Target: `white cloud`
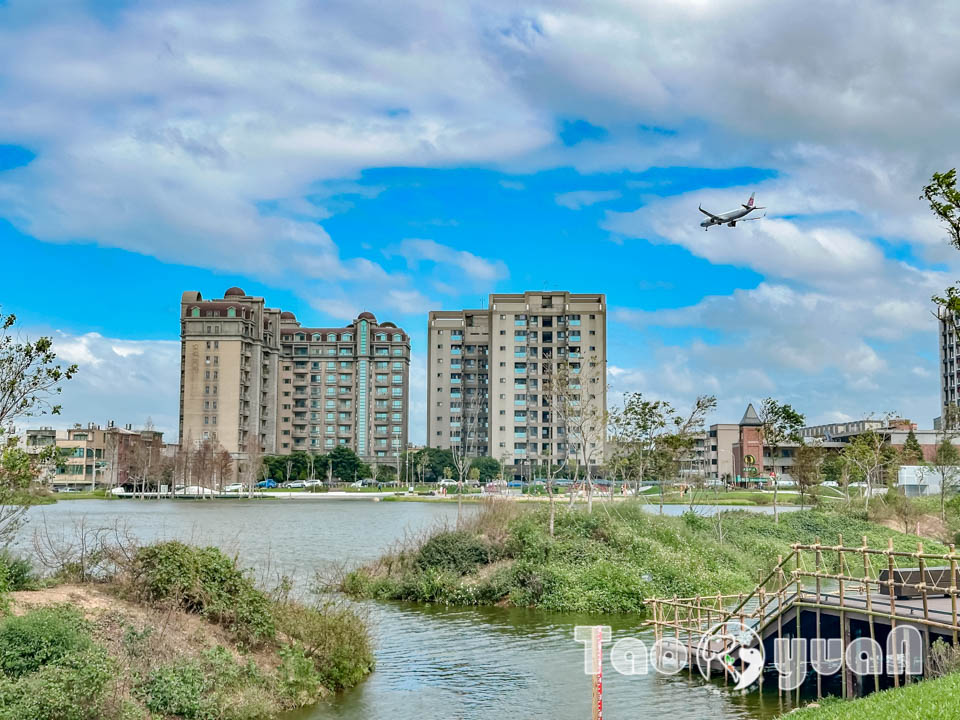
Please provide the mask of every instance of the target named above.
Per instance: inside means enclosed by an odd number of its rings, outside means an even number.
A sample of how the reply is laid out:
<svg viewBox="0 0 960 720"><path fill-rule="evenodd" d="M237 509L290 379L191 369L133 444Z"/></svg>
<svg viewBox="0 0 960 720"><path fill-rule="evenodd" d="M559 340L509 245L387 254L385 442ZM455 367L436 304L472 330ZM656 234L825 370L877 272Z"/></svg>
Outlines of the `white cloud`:
<svg viewBox="0 0 960 720"><path fill-rule="evenodd" d="M455 274L449 281L454 283L466 281L487 287L508 275L507 266L501 261L491 261L464 250L458 250L427 239L405 239L397 247L384 250L387 255L398 255L406 259L409 266L415 268L425 261L448 267L443 270L445 276L449 277L451 268Z"/></svg>
<svg viewBox="0 0 960 720"><path fill-rule="evenodd" d="M584 207L603 202L620 198L622 194L617 190L599 191L582 190L563 193L555 195L555 200L558 205L573 210L578 210Z"/></svg>
<svg viewBox="0 0 960 720"><path fill-rule="evenodd" d="M169 442L177 442L178 421L180 343L173 341L123 340L104 337L97 333L74 334L58 331L51 333L37 332L27 327L23 333L30 338L49 333L53 339L53 348L60 362L78 364L77 376L63 384L62 394L55 399L62 407L61 414L23 419L20 424L24 426L46 425L61 428L92 422L103 425L112 420L119 425L131 424L141 428L149 418Z"/></svg>

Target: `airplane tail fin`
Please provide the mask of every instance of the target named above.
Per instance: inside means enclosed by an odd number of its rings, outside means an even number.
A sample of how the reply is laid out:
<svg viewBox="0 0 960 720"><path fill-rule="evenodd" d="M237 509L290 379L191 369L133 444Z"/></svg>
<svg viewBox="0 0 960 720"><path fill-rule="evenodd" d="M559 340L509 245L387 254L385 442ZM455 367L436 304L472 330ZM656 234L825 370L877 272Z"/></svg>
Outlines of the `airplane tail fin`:
<svg viewBox="0 0 960 720"><path fill-rule="evenodd" d="M748 209L752 209L754 208L755 198L755 193L756 192L752 193L748 201L748 203L743 205L744 208Z"/></svg>

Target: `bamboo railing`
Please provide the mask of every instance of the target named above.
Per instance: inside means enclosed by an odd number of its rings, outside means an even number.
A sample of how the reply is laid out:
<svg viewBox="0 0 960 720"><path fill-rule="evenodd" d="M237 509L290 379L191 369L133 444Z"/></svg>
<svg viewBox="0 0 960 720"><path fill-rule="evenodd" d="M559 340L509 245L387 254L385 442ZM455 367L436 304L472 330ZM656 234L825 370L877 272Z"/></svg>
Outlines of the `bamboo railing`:
<svg viewBox="0 0 960 720"><path fill-rule="evenodd" d="M738 620L762 637L772 633L772 625L776 622L776 638L785 637L784 616L794 608L796 621L793 637L801 636L800 611L812 611L815 615L815 638L820 639L822 611L840 615L842 658L850 641L849 622L851 614L866 619L871 640L877 640L875 624L878 620L893 630L899 621L922 626L925 653L929 650L931 630L950 637L955 646L958 642L958 558L954 545L950 545L948 553L926 553L920 541L915 552L894 549L892 537L885 548L870 548L865 535L860 546L845 546L841 535L835 545L823 545L818 538L813 545L793 544L789 554L779 560L750 593L706 595L682 598L652 598L647 601L650 617L645 624L652 627L657 641L671 637L675 645L685 647L690 659L704 637L717 627L732 620ZM852 678L843 659L841 668L843 697L850 697ZM931 608L929 600L931 594L949 597L949 610ZM916 582L907 582L902 573L909 568ZM817 696L822 694L821 677L817 674ZM874 673L874 689L880 689L879 675ZM900 596L910 593L914 603L905 602ZM894 684L899 686L900 674L894 674ZM693 662L688 662L688 671L692 673Z"/></svg>

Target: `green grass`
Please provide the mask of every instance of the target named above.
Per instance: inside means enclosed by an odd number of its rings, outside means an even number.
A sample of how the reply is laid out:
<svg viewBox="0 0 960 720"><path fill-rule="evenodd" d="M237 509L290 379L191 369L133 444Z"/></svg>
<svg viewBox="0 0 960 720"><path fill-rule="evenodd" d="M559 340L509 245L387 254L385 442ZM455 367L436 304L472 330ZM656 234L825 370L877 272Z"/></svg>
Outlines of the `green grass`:
<svg viewBox="0 0 960 720"><path fill-rule="evenodd" d="M353 596L465 605L500 604L537 607L555 611L600 612L641 612L648 597L746 592L754 588L760 572L774 567L778 555L788 555L791 543L813 544L819 536L824 543L835 543L841 533L847 544L858 545L865 534L872 547L885 547L891 537L898 549L915 551L918 539L851 516L822 512L785 513L777 525L771 516L743 511L725 512L722 519L723 542L715 520L690 514L680 517L653 516L636 503L596 504L591 515L582 507L558 506L554 537L548 536L546 504L534 507L492 502L466 520L459 532L441 528L429 539L387 555L371 565L346 575L341 588ZM927 540L925 547L930 553L947 550ZM465 556L476 560L467 564L460 559Z"/></svg>
<svg viewBox="0 0 960 720"><path fill-rule="evenodd" d="M955 718L960 716L960 674L954 674L942 678L915 683L903 688L883 691L850 701L832 699L822 702L820 707L803 709L789 714L790 720L930 720L936 718Z"/></svg>
<svg viewBox="0 0 960 720"><path fill-rule="evenodd" d="M101 489L92 491L83 491L75 493L55 493L51 496L53 502L65 500L85 500L89 499L108 500L116 500L123 499L105 490Z"/></svg>

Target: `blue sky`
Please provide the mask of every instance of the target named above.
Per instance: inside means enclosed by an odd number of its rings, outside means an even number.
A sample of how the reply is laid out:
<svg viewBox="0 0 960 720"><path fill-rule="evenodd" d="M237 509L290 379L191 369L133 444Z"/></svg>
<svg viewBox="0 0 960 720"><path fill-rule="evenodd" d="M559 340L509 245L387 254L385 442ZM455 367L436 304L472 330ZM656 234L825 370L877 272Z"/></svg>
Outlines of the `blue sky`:
<svg viewBox="0 0 960 720"><path fill-rule="evenodd" d="M63 422L111 419L139 424L149 415L166 432L176 433L178 300L187 288L211 297L236 284L312 324L343 323L364 309L404 326L414 338L413 388L423 395L426 311L481 305L487 293L552 288L608 294L611 399L634 389L684 405L700 392L718 395L717 421L737 420L746 404L771 394L795 404L813 423L894 410L926 426L937 412L936 334L928 297L954 279L958 260L916 195L931 172L955 166L954 126L958 61L951 45L959 14L953 4L933 5L934 29L916 26L909 4L894 3L881 24L869 3L852 3L843 27L822 27L820 3L678 2L668 10L655 3L506 3L410 4L218 2L12 1L0 5L0 244L6 264L0 301L32 333L54 333L63 356L82 365L65 397ZM703 233L697 204L723 212L755 192L769 214L763 221ZM425 397L413 398L412 439L423 440ZM749 12L749 27L728 20ZM937 65L937 80L919 71Z"/></svg>

